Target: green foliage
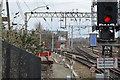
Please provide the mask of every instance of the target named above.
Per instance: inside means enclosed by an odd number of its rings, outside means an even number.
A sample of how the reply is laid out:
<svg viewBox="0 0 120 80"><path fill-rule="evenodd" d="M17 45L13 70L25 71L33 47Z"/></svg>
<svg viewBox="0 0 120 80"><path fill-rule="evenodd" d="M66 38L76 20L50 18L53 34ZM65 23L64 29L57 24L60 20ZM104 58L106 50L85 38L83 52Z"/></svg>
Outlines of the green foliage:
<svg viewBox="0 0 120 80"><path fill-rule="evenodd" d="M10 35L8 34L8 30L5 30L4 28L3 33L3 37L4 41L7 41L7 43L9 38L10 41L8 42L16 46L17 47L22 48L20 49L26 50L36 55L40 53L39 52L45 51L43 50L45 49L41 48L40 43L40 37L38 33L39 33L39 31L33 30L32 29L31 33L25 34L23 29L17 30L12 30L10 31ZM43 41L45 42L45 46L50 49L51 48L52 36L52 32L51 31L47 31L43 30L44 34L41 34L42 40ZM8 36L10 36L10 40L9 37ZM55 38L57 37L55 36L54 36Z"/></svg>

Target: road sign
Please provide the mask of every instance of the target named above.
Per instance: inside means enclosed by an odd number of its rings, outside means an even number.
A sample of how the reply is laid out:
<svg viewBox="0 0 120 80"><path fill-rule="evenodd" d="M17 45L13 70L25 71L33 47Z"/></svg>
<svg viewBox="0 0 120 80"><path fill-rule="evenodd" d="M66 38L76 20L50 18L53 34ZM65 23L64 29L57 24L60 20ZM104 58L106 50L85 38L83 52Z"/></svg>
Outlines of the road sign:
<svg viewBox="0 0 120 80"><path fill-rule="evenodd" d="M97 58L97 68L100 69L102 68L103 69L109 68L107 69L112 68L118 68L118 59L116 58L104 57L105 58L101 57L99 58Z"/></svg>

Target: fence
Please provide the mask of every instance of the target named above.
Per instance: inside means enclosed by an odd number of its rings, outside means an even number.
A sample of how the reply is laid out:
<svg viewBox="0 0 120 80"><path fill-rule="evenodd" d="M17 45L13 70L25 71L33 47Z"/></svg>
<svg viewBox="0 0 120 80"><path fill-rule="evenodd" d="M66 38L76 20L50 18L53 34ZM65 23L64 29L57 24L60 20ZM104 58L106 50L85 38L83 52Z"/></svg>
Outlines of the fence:
<svg viewBox="0 0 120 80"><path fill-rule="evenodd" d="M32 78L30 79L34 78L32 79L37 78L39 78L39 80L41 79L41 59L32 54L20 49L21 48L18 48L14 46L3 41L0 41L0 45L2 45L2 59L3 57L2 62L2 75L3 79L10 78L16 79L20 78L18 79L23 78Z"/></svg>

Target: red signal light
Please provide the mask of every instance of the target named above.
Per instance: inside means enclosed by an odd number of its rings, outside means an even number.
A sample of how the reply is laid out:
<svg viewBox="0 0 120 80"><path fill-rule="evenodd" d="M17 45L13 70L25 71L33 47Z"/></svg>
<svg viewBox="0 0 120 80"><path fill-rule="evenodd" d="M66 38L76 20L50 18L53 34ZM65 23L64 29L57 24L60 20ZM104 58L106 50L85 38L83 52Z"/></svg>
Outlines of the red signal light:
<svg viewBox="0 0 120 80"><path fill-rule="evenodd" d="M104 22L108 22L107 23L111 21L111 17L108 17L108 16L104 18Z"/></svg>

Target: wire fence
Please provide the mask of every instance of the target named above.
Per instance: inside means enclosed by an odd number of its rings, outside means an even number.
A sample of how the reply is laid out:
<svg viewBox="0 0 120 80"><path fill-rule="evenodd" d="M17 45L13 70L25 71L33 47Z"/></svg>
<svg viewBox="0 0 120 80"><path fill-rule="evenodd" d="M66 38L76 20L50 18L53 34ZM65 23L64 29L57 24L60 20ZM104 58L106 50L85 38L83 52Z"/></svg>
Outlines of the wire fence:
<svg viewBox="0 0 120 80"><path fill-rule="evenodd" d="M2 45L2 59L3 57L2 61L3 59L2 64L2 75L3 79L10 78L16 79L25 78L32 78L30 79L39 78L40 80L41 76L41 59L32 54L20 49L21 48L18 48L14 46L3 41L0 41L1 44L0 45Z"/></svg>

